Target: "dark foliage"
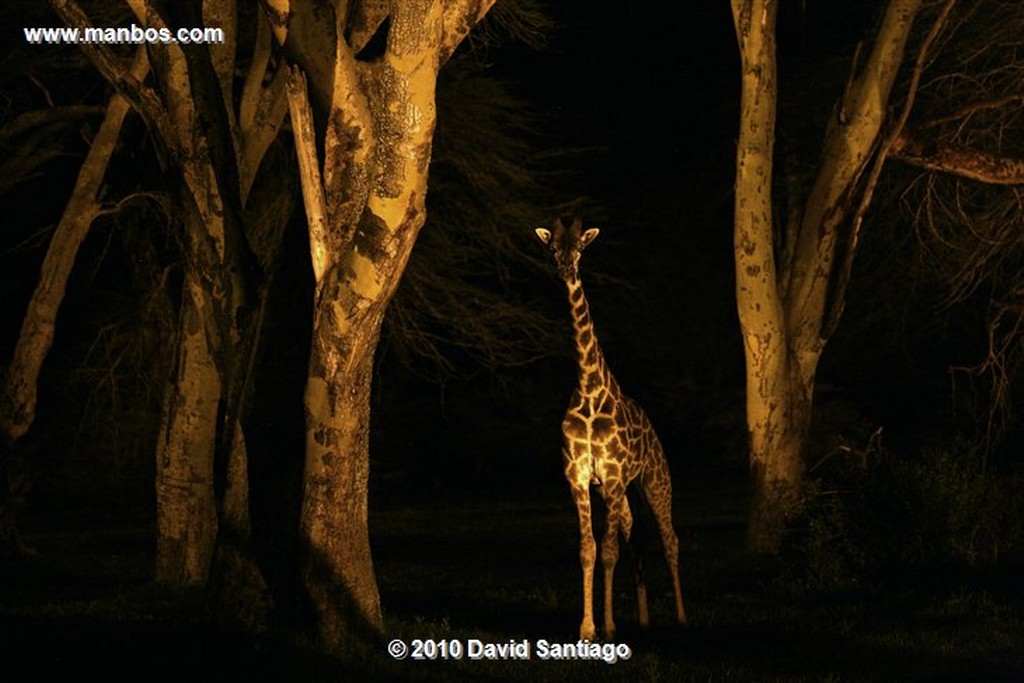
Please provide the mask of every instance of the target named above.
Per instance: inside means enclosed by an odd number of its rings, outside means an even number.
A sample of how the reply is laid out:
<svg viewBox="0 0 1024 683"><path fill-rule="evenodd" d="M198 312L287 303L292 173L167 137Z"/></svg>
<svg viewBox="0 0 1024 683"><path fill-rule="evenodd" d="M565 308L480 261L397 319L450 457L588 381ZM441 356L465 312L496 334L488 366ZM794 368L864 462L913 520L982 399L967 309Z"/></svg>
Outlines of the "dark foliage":
<svg viewBox="0 0 1024 683"><path fill-rule="evenodd" d="M984 470L976 450L956 442L945 449L926 450L917 458L904 458L883 449L860 451L838 448L815 472L805 489L801 508L793 519L781 556L791 578L813 591L855 587L898 588L922 582L945 583L949 578L980 577L997 569L1024 542L1024 509L1010 477Z"/></svg>

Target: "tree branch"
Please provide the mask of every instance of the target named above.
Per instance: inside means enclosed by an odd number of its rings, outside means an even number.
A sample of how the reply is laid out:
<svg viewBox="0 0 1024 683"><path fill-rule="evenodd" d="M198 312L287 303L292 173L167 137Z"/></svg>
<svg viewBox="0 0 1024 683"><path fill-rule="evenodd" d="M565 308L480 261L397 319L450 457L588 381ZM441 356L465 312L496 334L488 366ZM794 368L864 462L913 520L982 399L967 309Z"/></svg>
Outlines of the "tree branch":
<svg viewBox="0 0 1024 683"><path fill-rule="evenodd" d="M947 173L960 177L994 185L1024 185L1024 159L998 155L954 144L941 142L923 137L919 129L906 129L894 141L891 153L892 157L910 165L933 171Z"/></svg>
<svg viewBox="0 0 1024 683"><path fill-rule="evenodd" d="M348 17L349 46L353 54L359 54L367 45L389 14L391 4L389 0L364 0L358 4L359 10L355 15Z"/></svg>
<svg viewBox="0 0 1024 683"><path fill-rule="evenodd" d="M270 145L276 137L288 111L287 86L288 70L280 65L268 86L264 87L263 82L272 51L269 20L261 16L257 18L257 35L252 62L245 78L239 105L239 135L241 139L240 170L240 201L245 206L263 158Z"/></svg>
<svg viewBox="0 0 1024 683"><path fill-rule="evenodd" d="M284 45L287 39L289 25L292 15L292 11L290 0L259 0L267 16L276 39L279 45Z"/></svg>
<svg viewBox="0 0 1024 683"><path fill-rule="evenodd" d="M999 109L1013 105L1019 105L1024 103L1024 94L1016 94L995 99L973 102L958 109L949 115L930 119L917 126L917 130L923 130L966 118L978 112L994 109Z"/></svg>
<svg viewBox="0 0 1024 683"><path fill-rule="evenodd" d="M305 76L298 67L292 67L287 85L289 102L304 201L309 229L309 238L313 270L318 292L328 265L328 259L336 257L336 251L332 250L326 223L326 204L317 155L314 129Z"/></svg>
<svg viewBox="0 0 1024 683"><path fill-rule="evenodd" d="M0 131L0 146L8 144L10 140L33 129L54 123L81 119L103 114L105 110L104 106L94 105L67 105L34 110L22 113L2 127Z"/></svg>
<svg viewBox="0 0 1024 683"><path fill-rule="evenodd" d="M812 361L820 351L827 312L827 299L836 256L839 229L849 218L855 191L877 148L893 84L904 59L905 47L922 0L890 0L871 51L863 68L843 97L840 106L843 117L832 121L828 129L818 175L807 199L789 286L786 292L787 326L793 344Z"/></svg>
<svg viewBox="0 0 1024 683"><path fill-rule="evenodd" d="M331 105L325 137L323 184L326 203L325 209L329 227L336 233L332 243L335 250L350 242L370 192L370 177L371 167L377 148L374 123L367 95L363 89L354 52L339 32L336 43Z"/></svg>
<svg viewBox="0 0 1024 683"><path fill-rule="evenodd" d="M124 68L109 47L100 43L81 43L80 47L89 59L111 85L128 100L150 125L154 127L171 152L177 156L179 150L174 144L176 139L173 134L171 122L158 95ZM74 0L50 0L50 4L67 26L82 29L93 27L91 21Z"/></svg>
<svg viewBox="0 0 1024 683"><path fill-rule="evenodd" d="M871 203L875 189L885 163L891 154L896 141L904 129L915 102L926 62L930 56L932 46L945 26L957 0L948 0L919 48L915 61L906 97L898 119L879 147L866 180L848 232L842 261L839 266L835 286L831 294L831 301L821 332L821 338L827 340L835 332L845 306L845 298L854 259L858 249L860 233L864 217Z"/></svg>
<svg viewBox="0 0 1024 683"><path fill-rule="evenodd" d="M480 22L490 9L495 0L456 0L452 2L447 2L444 10L443 29L439 54L440 58L439 63L443 65L476 24Z"/></svg>
<svg viewBox="0 0 1024 683"><path fill-rule="evenodd" d="M97 197L130 106L126 98L118 92L110 98L106 114L80 170L73 190L46 252L38 283L28 306L8 372L3 395L0 399L0 430L8 441L13 442L25 434L34 420L40 369L54 338L57 314L65 293L66 285L80 246L100 209ZM139 47L128 76L137 81L144 79L149 67L145 47Z"/></svg>

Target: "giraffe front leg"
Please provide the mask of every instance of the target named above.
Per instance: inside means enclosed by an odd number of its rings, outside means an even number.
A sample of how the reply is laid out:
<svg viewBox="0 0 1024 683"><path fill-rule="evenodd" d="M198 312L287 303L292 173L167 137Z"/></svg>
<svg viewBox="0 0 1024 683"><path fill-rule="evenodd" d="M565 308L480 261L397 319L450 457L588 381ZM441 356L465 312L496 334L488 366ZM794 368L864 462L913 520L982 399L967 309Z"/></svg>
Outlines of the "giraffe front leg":
<svg viewBox="0 0 1024 683"><path fill-rule="evenodd" d="M625 502L624 495L613 494L605 496L608 503L608 517L604 536L602 542L601 553L604 572L604 624L603 633L605 640L613 640L616 632L613 612L614 590L614 572L619 554L619 531L626 533L623 526L624 516L629 515L628 509L624 511L623 506Z"/></svg>
<svg viewBox="0 0 1024 683"><path fill-rule="evenodd" d="M580 639L593 640L596 635L593 608L593 597L594 569L596 558L596 542L593 534L588 482L581 486L573 485L572 490L578 513L580 536L580 557L583 579L583 615L580 627Z"/></svg>

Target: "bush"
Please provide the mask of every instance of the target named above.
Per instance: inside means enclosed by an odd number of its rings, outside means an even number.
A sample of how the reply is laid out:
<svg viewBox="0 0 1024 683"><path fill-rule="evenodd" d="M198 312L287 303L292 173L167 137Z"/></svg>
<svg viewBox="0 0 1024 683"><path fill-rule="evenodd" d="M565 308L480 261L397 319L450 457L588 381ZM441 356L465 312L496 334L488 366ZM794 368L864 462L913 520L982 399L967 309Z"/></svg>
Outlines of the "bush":
<svg viewBox="0 0 1024 683"><path fill-rule="evenodd" d="M1021 543L1024 506L1011 489L1010 481L985 470L977 453L963 447L926 451L917 459L900 458L880 448L857 460L837 455L851 451L837 451L814 471L805 488L799 511L792 518L781 552L790 577L812 588L829 589L869 582L875 585L912 581L932 581L965 569L978 571L994 567L1003 553Z"/></svg>

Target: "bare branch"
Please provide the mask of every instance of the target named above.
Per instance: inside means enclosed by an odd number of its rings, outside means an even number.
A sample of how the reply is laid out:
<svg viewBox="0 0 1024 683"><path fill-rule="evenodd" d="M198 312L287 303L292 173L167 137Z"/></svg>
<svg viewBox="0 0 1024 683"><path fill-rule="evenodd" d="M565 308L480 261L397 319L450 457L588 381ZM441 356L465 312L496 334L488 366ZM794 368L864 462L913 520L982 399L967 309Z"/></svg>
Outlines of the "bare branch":
<svg viewBox="0 0 1024 683"><path fill-rule="evenodd" d="M918 130L904 130L893 142L892 157L905 163L932 171L948 173L961 177L993 185L1024 185L1024 159L993 154L952 144L924 138Z"/></svg>
<svg viewBox="0 0 1024 683"><path fill-rule="evenodd" d="M73 191L48 248L41 270L40 278L29 304L10 366L0 405L0 428L4 437L13 442L25 434L34 420L39 374L54 337L57 313L64 296L66 285L79 248L100 208L97 197L130 106L126 98L116 92L110 99L105 117L79 172ZM138 47L129 77L138 82L144 79L149 67L145 47Z"/></svg>
<svg viewBox="0 0 1024 683"><path fill-rule="evenodd" d="M969 117L976 113L993 109L999 109L1013 105L1019 105L1024 103L1024 95L1011 95L995 99L973 102L962 107L946 116L932 118L915 127L919 130L923 130L943 125L955 121L960 121Z"/></svg>
<svg viewBox="0 0 1024 683"><path fill-rule="evenodd" d="M24 112L0 128L0 146L7 145L11 140L36 128L55 123L61 123L96 116L104 113L106 107L95 105L65 105Z"/></svg>
<svg viewBox="0 0 1024 683"><path fill-rule="evenodd" d="M930 59L932 46L944 28L957 0L948 0L917 51L907 96L904 102L898 119L880 146L873 162L850 225L842 261L839 267L831 299L831 305L822 329L821 338L829 339L837 327L845 305L846 294L853 263L858 249L859 239L864 217L871 203L882 170L906 124L915 102L925 64Z"/></svg>
<svg viewBox="0 0 1024 683"><path fill-rule="evenodd" d="M298 67L292 67L288 85L288 96L304 200L309 228L309 237L313 270L318 289L329 264L327 259L336 257L337 251L331 246L326 221L326 203L316 150L315 136L305 77Z"/></svg>
<svg viewBox="0 0 1024 683"><path fill-rule="evenodd" d="M154 127L173 153L177 154L171 122L158 95L150 88L144 85L122 66L119 60L106 45L99 43L82 43L80 47L89 59L112 86L128 100L150 125ZM67 26L83 29L92 27L91 21L74 0L50 0L51 5Z"/></svg>

